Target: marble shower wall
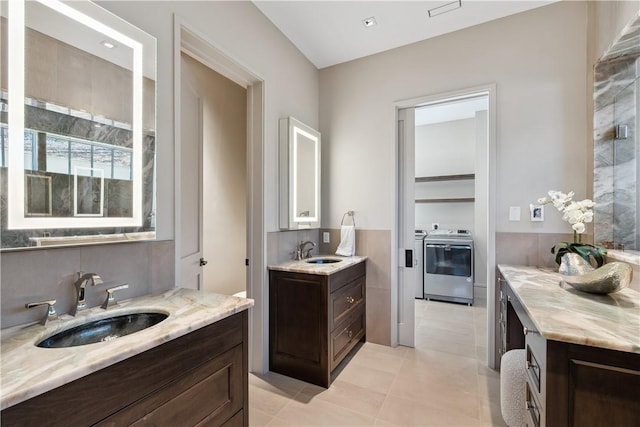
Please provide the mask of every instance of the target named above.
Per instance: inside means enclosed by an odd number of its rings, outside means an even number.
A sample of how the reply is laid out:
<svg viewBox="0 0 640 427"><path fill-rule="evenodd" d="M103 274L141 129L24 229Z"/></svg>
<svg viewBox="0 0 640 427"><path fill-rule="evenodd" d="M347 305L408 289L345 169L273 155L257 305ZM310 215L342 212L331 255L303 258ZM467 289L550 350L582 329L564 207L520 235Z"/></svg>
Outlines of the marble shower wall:
<svg viewBox="0 0 640 427"><path fill-rule="evenodd" d="M595 73L594 101L595 105L594 120L594 163L595 241L597 245L603 242L613 242L617 245L621 243L628 249L640 249L638 238L638 170L640 163L640 140L637 127L638 101L637 92L640 88L640 17L629 25L624 33L603 58L596 64ZM623 139L616 138L616 125L626 125L627 137Z"/></svg>

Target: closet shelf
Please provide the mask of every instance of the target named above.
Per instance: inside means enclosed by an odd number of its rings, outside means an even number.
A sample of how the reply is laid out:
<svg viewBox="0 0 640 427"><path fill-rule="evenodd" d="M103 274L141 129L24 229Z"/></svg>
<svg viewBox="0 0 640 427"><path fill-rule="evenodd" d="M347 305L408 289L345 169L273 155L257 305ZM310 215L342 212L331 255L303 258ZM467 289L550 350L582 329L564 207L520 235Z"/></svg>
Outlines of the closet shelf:
<svg viewBox="0 0 640 427"><path fill-rule="evenodd" d="M467 180L475 180L475 174L459 174L457 175L444 175L440 176L418 177L415 178L415 182L431 182L444 181Z"/></svg>
<svg viewBox="0 0 640 427"><path fill-rule="evenodd" d="M415 203L471 203L475 202L475 198L441 198L439 199L417 199L416 198Z"/></svg>

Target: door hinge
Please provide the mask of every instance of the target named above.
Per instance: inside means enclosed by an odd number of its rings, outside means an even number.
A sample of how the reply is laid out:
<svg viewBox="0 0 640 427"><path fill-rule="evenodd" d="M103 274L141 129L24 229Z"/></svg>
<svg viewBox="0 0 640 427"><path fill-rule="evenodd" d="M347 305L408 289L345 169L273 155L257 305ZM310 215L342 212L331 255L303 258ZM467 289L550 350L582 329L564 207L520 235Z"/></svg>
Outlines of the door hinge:
<svg viewBox="0 0 640 427"><path fill-rule="evenodd" d="M249 266L249 259L247 259L249 258L245 259L245 266Z"/></svg>

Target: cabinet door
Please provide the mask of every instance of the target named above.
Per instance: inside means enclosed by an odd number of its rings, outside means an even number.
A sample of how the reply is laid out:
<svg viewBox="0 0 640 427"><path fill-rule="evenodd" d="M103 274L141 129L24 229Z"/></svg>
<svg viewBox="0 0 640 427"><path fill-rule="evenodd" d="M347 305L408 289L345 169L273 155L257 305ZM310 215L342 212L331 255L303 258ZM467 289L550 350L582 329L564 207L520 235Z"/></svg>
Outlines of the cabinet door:
<svg viewBox="0 0 640 427"><path fill-rule="evenodd" d="M616 427L637 426L640 419L640 407L637 402L640 391L640 354L553 341L548 341L547 350L546 387L546 412L545 417L547 426L569 426L573 427L590 426Z"/></svg>
<svg viewBox="0 0 640 427"><path fill-rule="evenodd" d="M243 404L242 392L242 346L238 346L201 366L187 373L183 377L161 389L141 401L115 414L97 425L100 426L114 426L129 425L137 427L184 426L194 426L204 422L204 425L220 425L230 418L241 409Z"/></svg>
<svg viewBox="0 0 640 427"><path fill-rule="evenodd" d="M272 271L270 277L269 301L270 331L270 370L309 382L327 387L329 382L328 355L328 336L327 289L326 276Z"/></svg>

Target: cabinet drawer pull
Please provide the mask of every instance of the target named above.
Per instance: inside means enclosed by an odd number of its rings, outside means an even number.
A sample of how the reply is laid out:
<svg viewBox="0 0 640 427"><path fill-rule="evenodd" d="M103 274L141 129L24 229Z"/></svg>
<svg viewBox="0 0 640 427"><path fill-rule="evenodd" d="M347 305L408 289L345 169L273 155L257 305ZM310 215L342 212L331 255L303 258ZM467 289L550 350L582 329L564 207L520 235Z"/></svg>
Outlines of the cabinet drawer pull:
<svg viewBox="0 0 640 427"><path fill-rule="evenodd" d="M539 334L539 332L535 330L531 329L530 329L525 326L524 328L523 326L523 331L524 335L526 335L530 333L533 334Z"/></svg>
<svg viewBox="0 0 640 427"><path fill-rule="evenodd" d="M346 296L346 300L349 304L353 304L355 301L355 300L352 296L348 296L347 298Z"/></svg>
<svg viewBox="0 0 640 427"><path fill-rule="evenodd" d="M530 400L526 400L526 409L530 414L533 421L535 427L539 427L540 425L540 416L539 411L535 404L533 404Z"/></svg>
<svg viewBox="0 0 640 427"><path fill-rule="evenodd" d="M353 331L349 330L348 333L348 337L351 338L352 338L353 334Z"/></svg>

